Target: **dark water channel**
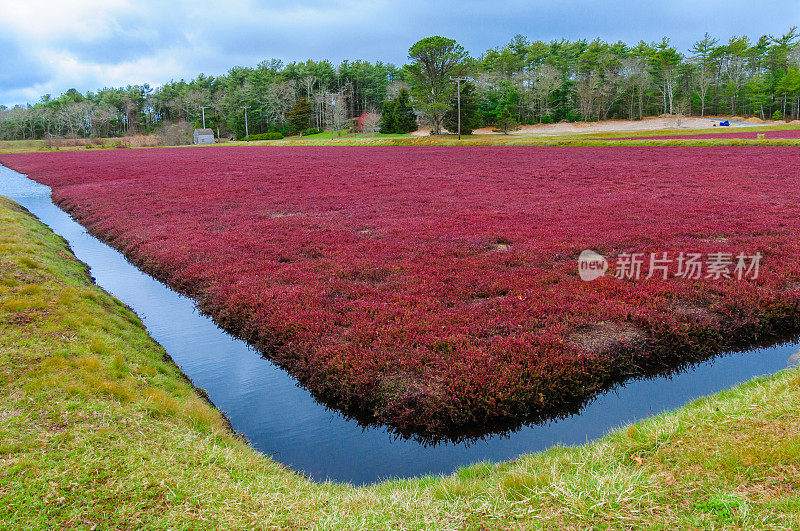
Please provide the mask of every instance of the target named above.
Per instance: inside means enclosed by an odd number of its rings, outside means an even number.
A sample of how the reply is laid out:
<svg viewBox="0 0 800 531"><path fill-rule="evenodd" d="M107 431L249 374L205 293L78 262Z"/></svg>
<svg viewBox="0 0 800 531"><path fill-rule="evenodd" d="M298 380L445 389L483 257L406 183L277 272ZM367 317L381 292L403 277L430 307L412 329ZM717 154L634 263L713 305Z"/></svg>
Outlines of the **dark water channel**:
<svg viewBox="0 0 800 531"><path fill-rule="evenodd" d="M561 444L568 445L594 440L616 427L670 409L760 375L772 374L787 367L798 346L791 344L726 355L671 377L632 381L601 396L584 408L580 414L544 425L527 427L506 436L495 436L469 444L441 444L432 448L414 441L397 439L384 429L363 427L318 403L288 375L245 344L219 329L208 317L201 316L190 299L181 296L131 265L120 253L86 233L85 229L50 201L50 189L0 165L0 194L22 204L55 232L66 239L77 257L89 265L97 284L130 306L141 318L153 338L160 343L195 385L205 390L215 405L227 415L236 431L244 435L255 448L295 470L321 480L327 479L363 484L386 478L449 473L461 466L484 460L501 461Z"/></svg>

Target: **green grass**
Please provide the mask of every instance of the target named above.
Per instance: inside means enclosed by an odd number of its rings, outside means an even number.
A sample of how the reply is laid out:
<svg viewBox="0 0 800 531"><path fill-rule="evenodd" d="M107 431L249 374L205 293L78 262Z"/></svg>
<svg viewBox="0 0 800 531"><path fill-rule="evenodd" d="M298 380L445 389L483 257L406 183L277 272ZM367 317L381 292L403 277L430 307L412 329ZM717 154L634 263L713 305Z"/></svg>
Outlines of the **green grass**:
<svg viewBox="0 0 800 531"><path fill-rule="evenodd" d="M785 125L741 126L726 127L691 129L659 129L643 131L622 131L579 134L583 137L594 138L643 137L658 136L718 134L744 132L751 132L755 133L768 131L791 130L800 129L799 125L783 124ZM576 135L562 135L561 138L568 136L577 136Z"/></svg>
<svg viewBox="0 0 800 531"><path fill-rule="evenodd" d="M624 132L581 133L560 135L520 134L486 134L466 135L460 140L454 135L415 137L408 135L377 135L363 134L338 137L331 139L329 133L325 133L302 138L294 137L276 141L250 142L249 145L332 146L455 146L459 145L472 146L586 146L605 147L628 146L745 146L753 145L800 146L800 139L754 139L712 138L703 135L729 131L723 131L707 129L693 130L660 130ZM758 126L748 127L746 131L754 133L773 130L783 130L798 129L797 125L787 126ZM697 138L684 139L658 138L642 138L640 137L698 134ZM222 145L248 145L246 142L230 142Z"/></svg>
<svg viewBox="0 0 800 531"><path fill-rule="evenodd" d="M392 134L388 135L367 133L345 134L331 138L329 131L303 137L291 137L280 140L246 142L240 141L209 145L182 147L205 148L248 145L287 146L403 146L508 145L535 146L588 146L603 147L626 146L726 146L749 145L800 146L800 139L714 139L703 136L708 134L727 133L745 130L752 133L768 131L800 129L798 125L768 125L760 126L708 129L662 129L643 131L628 131L547 135L533 133L504 135L498 134L466 135L459 141L455 135L416 137L405 134ZM0 153L17 153L47 151L43 140L25 140L21 141L0 141ZM673 135L699 135L697 139L653 139L640 137L655 137ZM114 143L125 139L106 139L104 146L91 149L114 149ZM60 147L60 151L86 150L86 147ZM130 148L135 149L152 149L148 148Z"/></svg>
<svg viewBox="0 0 800 531"><path fill-rule="evenodd" d="M64 146L53 145L49 142L45 140L0 140L0 153L23 153L57 151L78 151L115 149L119 148L121 144L125 144L128 140L122 137L114 137L97 139L96 138L82 139L75 139L79 142L88 142L88 144L82 145L62 145ZM64 142L68 143L71 141L67 140Z"/></svg>
<svg viewBox="0 0 800 531"><path fill-rule="evenodd" d="M335 132L333 138L334 140L341 139L343 140L348 139L368 139L372 138L385 139L413 138L407 134L355 133L350 133L346 131L342 131L341 134ZM313 135L309 135L301 137L297 136L288 137L286 140L297 141L325 140L331 141L331 131L325 131Z"/></svg>
<svg viewBox="0 0 800 531"><path fill-rule="evenodd" d="M34 152L43 149L46 141L40 140L0 140L0 153L13 153Z"/></svg>
<svg viewBox="0 0 800 531"><path fill-rule="evenodd" d="M363 488L310 481L259 454L229 432L221 414L201 398L129 309L94 285L63 241L14 203L0 199L0 528L41 529L57 527L186 529L209 528L473 529L544 528L800 528L800 370L790 369L619 430L597 442L573 448L559 448L500 464L482 463L463 468L451 476L389 481Z"/></svg>

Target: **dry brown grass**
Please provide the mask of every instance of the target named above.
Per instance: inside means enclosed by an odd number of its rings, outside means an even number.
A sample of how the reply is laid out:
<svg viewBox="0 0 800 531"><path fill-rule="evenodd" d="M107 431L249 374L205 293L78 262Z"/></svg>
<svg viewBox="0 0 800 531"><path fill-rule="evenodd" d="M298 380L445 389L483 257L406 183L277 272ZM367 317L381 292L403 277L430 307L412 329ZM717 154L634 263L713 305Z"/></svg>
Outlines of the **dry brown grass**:
<svg viewBox="0 0 800 531"><path fill-rule="evenodd" d="M124 142L133 148L158 147L163 145L160 138L156 135L135 135L133 136L127 136L123 138Z"/></svg>

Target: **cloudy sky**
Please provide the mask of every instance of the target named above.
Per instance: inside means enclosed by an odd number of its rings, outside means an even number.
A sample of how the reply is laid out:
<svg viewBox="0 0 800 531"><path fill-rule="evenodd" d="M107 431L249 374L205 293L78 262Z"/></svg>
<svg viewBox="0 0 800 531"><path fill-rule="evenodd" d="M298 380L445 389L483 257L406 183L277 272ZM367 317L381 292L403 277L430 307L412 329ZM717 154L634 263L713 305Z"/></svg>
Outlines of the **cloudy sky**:
<svg viewBox="0 0 800 531"><path fill-rule="evenodd" d="M426 35L439 34L457 39L476 57L488 48L505 44L517 32L536 40L595 38L633 43L642 39L652 41L667 36L683 51L707 31L721 38L744 34L755 38L763 34L779 34L800 23L800 2L794 0L755 2L751 0L602 1L570 0L453 0L363 1L359 0L227 1L83 0L0 0L0 104L10 105L38 101L42 93L60 94L73 86L82 92L108 86L147 83L156 86L171 79L192 78L201 72L212 75L225 73L232 65L253 65L272 56L285 61L326 58L336 63L345 58L404 63L409 45Z"/></svg>

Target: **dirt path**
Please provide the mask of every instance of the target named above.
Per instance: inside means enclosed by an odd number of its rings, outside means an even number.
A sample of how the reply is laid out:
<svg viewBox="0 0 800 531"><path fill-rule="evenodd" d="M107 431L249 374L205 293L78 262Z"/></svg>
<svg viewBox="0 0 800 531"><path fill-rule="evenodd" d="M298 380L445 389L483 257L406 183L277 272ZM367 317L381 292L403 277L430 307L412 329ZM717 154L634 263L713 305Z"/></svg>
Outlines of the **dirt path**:
<svg viewBox="0 0 800 531"><path fill-rule="evenodd" d="M731 128L765 125L785 125L784 121L764 121L757 118L746 119L737 116L731 117L690 117L666 116L664 117L649 117L642 120L611 120L596 122L564 122L548 124L524 125L513 133L546 136L572 134L584 134L614 132L623 132L685 129L689 130L718 128L720 121L729 119ZM495 132L491 126L474 130L474 134L502 134ZM428 136L430 128L423 128L411 134L415 136Z"/></svg>

